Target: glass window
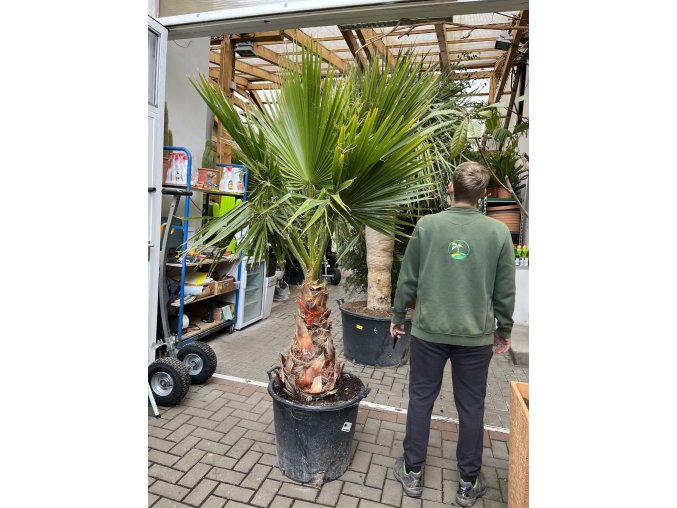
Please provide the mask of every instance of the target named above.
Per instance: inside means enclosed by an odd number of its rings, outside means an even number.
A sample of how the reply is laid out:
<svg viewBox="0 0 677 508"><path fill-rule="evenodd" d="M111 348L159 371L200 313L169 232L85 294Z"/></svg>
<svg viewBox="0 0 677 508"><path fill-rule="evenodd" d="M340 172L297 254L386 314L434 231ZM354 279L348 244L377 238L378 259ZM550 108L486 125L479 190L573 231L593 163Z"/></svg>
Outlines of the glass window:
<svg viewBox="0 0 677 508"><path fill-rule="evenodd" d="M148 101L149 105L157 106L157 72L159 35L149 29L148 34Z"/></svg>

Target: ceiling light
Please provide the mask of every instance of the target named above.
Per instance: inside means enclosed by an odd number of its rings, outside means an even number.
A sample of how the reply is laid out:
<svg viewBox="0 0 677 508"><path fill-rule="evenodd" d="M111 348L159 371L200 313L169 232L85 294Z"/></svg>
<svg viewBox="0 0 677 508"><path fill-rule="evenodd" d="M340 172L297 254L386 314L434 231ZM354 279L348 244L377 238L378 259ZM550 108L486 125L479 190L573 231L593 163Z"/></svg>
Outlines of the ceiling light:
<svg viewBox="0 0 677 508"><path fill-rule="evenodd" d="M256 55L252 41L244 41L242 42L238 42L235 46L234 51L241 57L255 57Z"/></svg>
<svg viewBox="0 0 677 508"><path fill-rule="evenodd" d="M495 43L495 49L500 50L507 51L511 46L513 41L511 37L506 33L501 33Z"/></svg>

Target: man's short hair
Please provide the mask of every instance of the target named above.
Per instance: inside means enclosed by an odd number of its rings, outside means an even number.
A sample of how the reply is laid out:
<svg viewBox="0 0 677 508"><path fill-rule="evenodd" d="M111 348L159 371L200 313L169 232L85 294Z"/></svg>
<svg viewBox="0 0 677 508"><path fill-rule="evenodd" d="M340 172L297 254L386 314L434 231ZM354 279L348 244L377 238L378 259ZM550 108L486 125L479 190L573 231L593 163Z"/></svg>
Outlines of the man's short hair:
<svg viewBox="0 0 677 508"><path fill-rule="evenodd" d="M454 189L454 200L459 201L472 202L476 201L482 197L488 185L490 174L487 168L478 162L468 161L458 165L453 173L452 178Z"/></svg>

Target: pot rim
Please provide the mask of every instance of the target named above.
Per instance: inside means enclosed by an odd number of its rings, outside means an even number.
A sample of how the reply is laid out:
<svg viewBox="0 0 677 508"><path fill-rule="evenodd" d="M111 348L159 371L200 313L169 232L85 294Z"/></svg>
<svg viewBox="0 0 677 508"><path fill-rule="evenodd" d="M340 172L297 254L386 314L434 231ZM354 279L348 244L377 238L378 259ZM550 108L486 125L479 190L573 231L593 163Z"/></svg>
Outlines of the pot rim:
<svg viewBox="0 0 677 508"><path fill-rule="evenodd" d="M364 383L358 376L344 371L343 376L354 378L359 380L362 385L360 392L351 399L347 401L337 404L321 406L311 406L300 403L287 400L276 393L273 389L273 384L275 380L273 373L281 368L279 365L268 370L267 374L269 378L268 389L269 395L276 401L290 408L297 410L309 412L324 412L335 411L347 408L357 404L368 395L371 390Z"/></svg>
<svg viewBox="0 0 677 508"><path fill-rule="evenodd" d="M357 312L344 309L342 306L345 302L341 302L338 306L341 313L345 313L349 315L357 317L364 318L374 321L384 321L391 322L391 317L377 317L366 314L359 313ZM405 316L405 322L410 322L411 318Z"/></svg>

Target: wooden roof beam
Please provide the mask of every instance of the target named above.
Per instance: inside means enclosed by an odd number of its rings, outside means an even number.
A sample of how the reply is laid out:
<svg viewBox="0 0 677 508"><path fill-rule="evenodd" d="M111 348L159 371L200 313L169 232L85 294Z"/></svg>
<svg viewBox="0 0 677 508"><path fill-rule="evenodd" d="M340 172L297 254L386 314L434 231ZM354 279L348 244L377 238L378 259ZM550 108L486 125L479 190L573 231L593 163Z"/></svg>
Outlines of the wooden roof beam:
<svg viewBox="0 0 677 508"><path fill-rule="evenodd" d="M495 102L499 96L502 93L510 73L512 66L517 55L521 37L526 30L528 30L529 10L521 11L520 17L516 21L516 25L510 28L515 31L512 36L513 40L511 45L507 52L503 65L499 73L497 71L497 85L494 91L494 96L490 97L491 102Z"/></svg>
<svg viewBox="0 0 677 508"><path fill-rule="evenodd" d="M281 81L278 75L260 68L250 65L236 58L235 63L235 70L242 73L247 74L258 77L262 79L267 81L271 81L279 85Z"/></svg>
<svg viewBox="0 0 677 508"><path fill-rule="evenodd" d="M346 71L348 66L345 61L338 57L319 42L310 37L299 29L283 30L285 37L299 44L311 47L314 45L316 46L323 60L324 60L332 65L342 72Z"/></svg>
<svg viewBox="0 0 677 508"><path fill-rule="evenodd" d="M364 51L364 50L358 51L359 44L358 43L355 35L352 30L341 30L342 36L354 58L358 61L362 69L366 70L368 66L368 60Z"/></svg>
<svg viewBox="0 0 677 508"><path fill-rule="evenodd" d="M271 50L261 43L254 43L254 51L257 57L268 62L287 69L294 69L300 71L300 63L296 63L282 55Z"/></svg>
<svg viewBox="0 0 677 508"><path fill-rule="evenodd" d="M438 43L440 51L439 55L440 61L440 68L443 70L449 70L449 57L447 41L446 36L445 25L442 23L435 25L435 29Z"/></svg>
<svg viewBox="0 0 677 508"><path fill-rule="evenodd" d="M376 33L372 28L363 28L365 29L355 30L363 45L368 44L366 48L373 48L371 51L373 57L374 54L374 50L392 66L396 61L381 38L379 38L380 34Z"/></svg>

